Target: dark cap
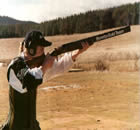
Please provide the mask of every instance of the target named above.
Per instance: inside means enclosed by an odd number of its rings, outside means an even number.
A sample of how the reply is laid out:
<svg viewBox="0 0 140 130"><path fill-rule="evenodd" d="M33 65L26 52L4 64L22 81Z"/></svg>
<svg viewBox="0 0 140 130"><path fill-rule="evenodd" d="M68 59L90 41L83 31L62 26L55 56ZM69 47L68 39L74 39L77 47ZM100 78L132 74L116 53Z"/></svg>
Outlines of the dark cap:
<svg viewBox="0 0 140 130"><path fill-rule="evenodd" d="M25 47L28 48L31 46L41 46L46 47L51 45L52 43L46 40L45 39L41 32L39 31L34 30L28 33L27 34L25 37L24 41L25 43Z"/></svg>

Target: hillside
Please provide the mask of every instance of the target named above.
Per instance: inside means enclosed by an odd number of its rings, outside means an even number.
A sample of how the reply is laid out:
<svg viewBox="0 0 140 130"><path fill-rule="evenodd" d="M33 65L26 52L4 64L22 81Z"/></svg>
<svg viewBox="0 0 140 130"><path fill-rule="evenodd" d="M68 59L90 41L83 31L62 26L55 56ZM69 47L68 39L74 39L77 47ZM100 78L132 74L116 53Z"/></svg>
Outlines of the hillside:
<svg viewBox="0 0 140 130"><path fill-rule="evenodd" d="M6 16L0 16L0 25L8 25L19 24L23 24L27 23L32 24L37 24L37 23L30 21L25 21L17 20L13 18Z"/></svg>
<svg viewBox="0 0 140 130"><path fill-rule="evenodd" d="M121 5L119 6L110 8L95 10L90 10L86 12L78 14L70 15L71 16L57 18L52 20L46 21L45 20L38 24L31 24L35 22L27 21L22 21L16 20L12 18L4 16L5 17L0 17L0 38L6 38L21 37L25 36L26 33L33 29L36 29L42 31L45 36L63 35L67 35L78 33L85 33L94 32L106 29L110 29L116 27L124 26L129 25L138 25L139 23L139 15L140 17L139 8L140 2L136 2L138 3ZM22 23L23 24L18 25L16 24L18 23Z"/></svg>

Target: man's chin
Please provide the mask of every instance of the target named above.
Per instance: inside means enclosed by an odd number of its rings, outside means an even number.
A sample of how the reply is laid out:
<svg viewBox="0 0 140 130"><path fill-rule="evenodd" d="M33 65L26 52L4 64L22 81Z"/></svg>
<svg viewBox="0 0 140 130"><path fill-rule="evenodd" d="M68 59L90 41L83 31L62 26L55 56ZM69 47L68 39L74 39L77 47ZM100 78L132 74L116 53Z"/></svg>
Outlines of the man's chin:
<svg viewBox="0 0 140 130"><path fill-rule="evenodd" d="M44 53L40 53L42 54L37 54L34 56L32 56L33 60L35 58L38 58L46 54Z"/></svg>

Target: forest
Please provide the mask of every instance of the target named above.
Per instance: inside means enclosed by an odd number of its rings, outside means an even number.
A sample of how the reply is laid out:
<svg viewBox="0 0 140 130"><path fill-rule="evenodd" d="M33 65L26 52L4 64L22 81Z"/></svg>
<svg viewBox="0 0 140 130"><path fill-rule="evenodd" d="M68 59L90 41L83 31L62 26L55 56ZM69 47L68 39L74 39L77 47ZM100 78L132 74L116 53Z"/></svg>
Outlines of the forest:
<svg viewBox="0 0 140 130"><path fill-rule="evenodd" d="M127 4L115 7L97 10L91 10L84 13L77 14L69 16L48 21L44 21L38 24L37 23L33 23L9 24L8 25L0 24L0 38L5 38L20 37L24 37L26 33L32 30L40 30L46 36L50 36L64 34L68 34L66 35L77 33L84 33L97 31L111 28L123 26L128 25L135 25L139 24L140 14L140 2L137 2L133 4Z"/></svg>

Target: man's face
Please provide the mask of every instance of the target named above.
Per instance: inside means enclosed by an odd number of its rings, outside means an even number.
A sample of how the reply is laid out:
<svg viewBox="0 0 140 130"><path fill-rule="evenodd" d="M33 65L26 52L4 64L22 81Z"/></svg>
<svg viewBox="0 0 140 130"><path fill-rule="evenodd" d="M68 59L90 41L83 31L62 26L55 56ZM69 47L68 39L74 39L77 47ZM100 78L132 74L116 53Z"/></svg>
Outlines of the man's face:
<svg viewBox="0 0 140 130"><path fill-rule="evenodd" d="M44 52L44 47L40 46L37 46L36 51L36 53L34 57L36 57L41 56Z"/></svg>

